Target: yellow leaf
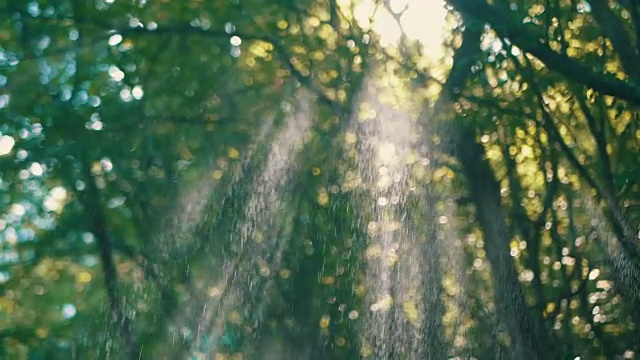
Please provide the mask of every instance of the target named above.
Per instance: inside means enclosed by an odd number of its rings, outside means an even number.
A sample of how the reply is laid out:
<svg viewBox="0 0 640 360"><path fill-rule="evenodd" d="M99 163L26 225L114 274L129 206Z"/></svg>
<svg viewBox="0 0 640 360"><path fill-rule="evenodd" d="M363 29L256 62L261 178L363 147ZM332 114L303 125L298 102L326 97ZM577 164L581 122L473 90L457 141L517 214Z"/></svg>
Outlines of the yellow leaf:
<svg viewBox="0 0 640 360"><path fill-rule="evenodd" d="M48 330L44 328L38 328L36 331L36 336L41 339L45 338L47 336L48 332Z"/></svg>
<svg viewBox="0 0 640 360"><path fill-rule="evenodd" d="M238 159L240 155L239 151L235 148L230 146L230 147L227 148L227 154L230 159Z"/></svg>
<svg viewBox="0 0 640 360"><path fill-rule="evenodd" d="M419 315L417 307L414 301L408 300L403 303L403 311L405 315L409 320L413 322L418 320L418 315Z"/></svg>
<svg viewBox="0 0 640 360"><path fill-rule="evenodd" d="M285 30L288 26L288 25L287 21L283 20L282 20L277 23L277 27L282 30Z"/></svg>
<svg viewBox="0 0 640 360"><path fill-rule="evenodd" d="M222 290L219 287L215 286L209 288L207 294L211 297L216 297L221 295L222 294Z"/></svg>
<svg viewBox="0 0 640 360"><path fill-rule="evenodd" d="M222 178L223 174L223 172L222 171L218 169L219 170L214 170L212 173L212 177L214 180L218 180Z"/></svg>
<svg viewBox="0 0 640 360"><path fill-rule="evenodd" d="M325 189L321 189L319 192L317 199L318 204L323 206L328 204L329 200L329 196L326 190Z"/></svg>
<svg viewBox="0 0 640 360"><path fill-rule="evenodd" d="M76 277L76 281L80 283L87 283L91 281L92 277L92 276L90 273L86 272L79 272Z"/></svg>
<svg viewBox="0 0 640 360"><path fill-rule="evenodd" d="M330 323L330 316L328 315L323 315L319 323L320 327L324 329L328 328Z"/></svg>
<svg viewBox="0 0 640 360"><path fill-rule="evenodd" d="M347 133L346 133L344 137L345 141L349 144L353 144L357 142L358 140L358 135L354 134L356 133L349 132Z"/></svg>
<svg viewBox="0 0 640 360"><path fill-rule="evenodd" d="M552 313L555 309L555 304L551 302L547 303L545 310L548 313Z"/></svg>
<svg viewBox="0 0 640 360"><path fill-rule="evenodd" d="M288 269L281 269L279 272L280 277L284 279L286 279L290 277L290 275L291 271Z"/></svg>
<svg viewBox="0 0 640 360"><path fill-rule="evenodd" d="M365 257L369 258L373 258L381 256L382 250L380 246L376 244L376 245L369 246L365 251Z"/></svg>
<svg viewBox="0 0 640 360"><path fill-rule="evenodd" d="M239 313L236 311L232 311L229 316L230 321L235 324L241 323L240 322L241 318Z"/></svg>
<svg viewBox="0 0 640 360"><path fill-rule="evenodd" d="M320 279L320 283L324 285L331 285L335 283L335 277L333 276L326 276Z"/></svg>
<svg viewBox="0 0 640 360"><path fill-rule="evenodd" d="M366 357L367 357L373 354L373 350L370 345L364 344L366 345L363 345L360 351L361 356Z"/></svg>

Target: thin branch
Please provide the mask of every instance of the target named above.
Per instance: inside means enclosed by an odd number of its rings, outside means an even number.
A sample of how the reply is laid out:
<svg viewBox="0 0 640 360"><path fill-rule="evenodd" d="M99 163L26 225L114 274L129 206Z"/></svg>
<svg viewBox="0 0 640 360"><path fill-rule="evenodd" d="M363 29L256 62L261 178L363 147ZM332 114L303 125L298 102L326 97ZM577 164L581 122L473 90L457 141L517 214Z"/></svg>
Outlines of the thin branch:
<svg viewBox="0 0 640 360"><path fill-rule="evenodd" d="M635 47L629 45L632 43L630 37L619 18L612 11L607 0L590 0L589 2L593 9L592 14L600 25L605 35L610 39L613 46L619 55L619 59L626 73L635 81L640 81L640 57Z"/></svg>
<svg viewBox="0 0 640 360"><path fill-rule="evenodd" d="M582 281L579 286L575 291L564 291L553 301L557 304L561 302L562 300L566 299L568 300L583 293L587 288L587 281ZM538 303L528 308L532 310L537 309L543 309L546 307L546 303Z"/></svg>
<svg viewBox="0 0 640 360"><path fill-rule="evenodd" d="M596 147L600 161L602 162L601 169L605 188L609 193L614 193L615 189L615 185L611 167L609 155L607 151L606 135L604 126L598 127L598 123L588 106L585 100L585 98L576 94L576 98L581 111L585 117L591 133L596 143ZM601 117L607 116L607 112L603 110L601 113ZM603 101L600 105L604 107L605 105ZM601 122L607 121L603 118L602 118Z"/></svg>
<svg viewBox="0 0 640 360"><path fill-rule="evenodd" d="M613 193L602 187L591 175L585 166L582 165L572 150L564 140L551 115L551 111L545 101L534 75L533 66L528 58L524 56L525 66L518 61L514 61L514 65L526 77L532 91L536 97L543 116L542 124L544 129L548 132L551 139L556 142L571 164L578 172L580 176L590 187L596 191L597 198L604 201L607 205L607 210L605 213L618 239L626 253L633 262L635 266L640 266L640 249L635 243L635 234L634 227L628 222Z"/></svg>
<svg viewBox="0 0 640 360"><path fill-rule="evenodd" d="M618 2L624 7L628 10L631 15L633 21L633 25L635 29L635 34L636 48L639 54L640 52L640 2L636 0L619 0Z"/></svg>
<svg viewBox="0 0 640 360"><path fill-rule="evenodd" d="M628 101L640 106L640 86L619 80L612 76L606 76L594 73L591 69L576 60L552 50L544 40L536 37L525 27L511 19L511 15L494 6L490 5L484 0L448 0L449 3L462 13L468 16L490 24L501 36L507 38L515 45L536 57L550 69L556 71L574 82L585 85L590 88L603 94L614 96Z"/></svg>
<svg viewBox="0 0 640 360"><path fill-rule="evenodd" d="M611 213L610 220L620 242L625 249L627 254L634 262L637 265L640 260L640 254L636 245L633 241L633 231L630 225L627 224L623 214L613 196L596 181L590 174L586 167L582 165L575 155L570 147L566 144L559 131L555 126L549 110L544 102L542 95L535 85L533 79L531 79L531 87L536 93L539 104L542 110L543 121L543 125L550 134L550 135L560 147L570 163L578 172L580 176L591 188L595 190L598 198L604 200L608 207Z"/></svg>

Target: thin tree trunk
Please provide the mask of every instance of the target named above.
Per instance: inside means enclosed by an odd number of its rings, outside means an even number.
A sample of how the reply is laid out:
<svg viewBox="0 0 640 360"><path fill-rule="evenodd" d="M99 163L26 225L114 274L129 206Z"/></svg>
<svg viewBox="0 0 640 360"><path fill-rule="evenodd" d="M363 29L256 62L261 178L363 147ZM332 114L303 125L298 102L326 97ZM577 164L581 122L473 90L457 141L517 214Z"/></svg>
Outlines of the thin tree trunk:
<svg viewBox="0 0 640 360"><path fill-rule="evenodd" d="M511 237L508 230L501 202L500 187L487 161L483 159L484 148L476 142L474 134L467 129L459 129L456 154L462 166L467 179L468 186L471 197L476 207L476 215L484 236L486 254L491 266L494 277L494 293L497 310L508 330L513 343L514 356L520 359L547 359L551 358L548 352L548 341L543 334L538 334L535 323L529 314L522 287L518 279L518 275L509 248Z"/></svg>
<svg viewBox="0 0 640 360"><path fill-rule="evenodd" d="M119 293L117 281L117 272L113 256L113 248L109 234L108 228L102 206L100 202L100 194L90 170L90 164L85 161L84 168L84 172L86 184L86 193L81 196L81 201L87 215L90 220L90 230L95 237L103 272L105 288L113 322L116 326L129 358L135 360L139 359L141 350L137 344L132 329L132 325L130 319L123 308L121 299Z"/></svg>

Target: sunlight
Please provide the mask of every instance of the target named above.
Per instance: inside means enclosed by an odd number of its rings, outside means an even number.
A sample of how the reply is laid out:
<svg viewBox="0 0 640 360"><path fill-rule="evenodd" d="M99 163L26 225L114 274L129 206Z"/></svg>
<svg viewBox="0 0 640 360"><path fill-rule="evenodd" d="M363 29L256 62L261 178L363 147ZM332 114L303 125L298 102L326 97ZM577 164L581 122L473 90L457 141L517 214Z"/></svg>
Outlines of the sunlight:
<svg viewBox="0 0 640 360"><path fill-rule="evenodd" d="M398 93L400 85L392 86L382 78L373 78L365 82L359 113L355 116L348 131L360 139L357 148L358 159L355 168L360 175L368 194L359 202L361 209L359 223L367 224L363 264L364 286L367 290L365 300L368 311L363 313L363 340L360 351L362 356L379 359L394 358L389 356L389 348L398 349L409 358L427 358L441 342L428 330L422 332L421 327L434 329L440 314L436 307L439 297L433 292L445 271L450 270L456 275L454 268L442 269L438 241L430 241L427 246L423 239L435 239L441 231L444 235L446 221L415 222L407 218L407 212L419 217L437 214L435 195L429 192L433 188L426 185L425 178L430 171L429 158L432 154L415 135L419 130L412 117L405 110L386 104L379 100L390 93ZM449 255L453 264L460 263L462 258L452 251ZM412 206L422 201L420 213ZM418 340L423 333L429 339L425 342ZM428 275L423 272L423 268L429 268Z"/></svg>
<svg viewBox="0 0 640 360"><path fill-rule="evenodd" d="M417 40L423 45L423 54L431 60L436 60L442 57L443 53L442 42L445 32L446 16L447 12L444 0L389 0L391 10L400 14L406 6L406 10L402 15L400 22L407 37L412 40ZM356 8L355 15L358 22L364 27L369 27L373 24L373 30L379 34L383 45L392 45L400 39L401 30L391 13L380 5L376 6L376 0L362 0Z"/></svg>
<svg viewBox="0 0 640 360"><path fill-rule="evenodd" d="M1 135L0 133L0 156L3 156L9 154L13 148L15 143L15 141L13 137L6 135Z"/></svg>

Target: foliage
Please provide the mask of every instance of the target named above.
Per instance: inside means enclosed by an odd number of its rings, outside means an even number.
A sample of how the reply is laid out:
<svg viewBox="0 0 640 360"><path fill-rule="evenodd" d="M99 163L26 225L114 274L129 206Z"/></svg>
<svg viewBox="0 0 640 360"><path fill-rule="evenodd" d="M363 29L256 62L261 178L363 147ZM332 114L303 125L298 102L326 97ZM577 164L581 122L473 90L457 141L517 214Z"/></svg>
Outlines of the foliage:
<svg viewBox="0 0 640 360"><path fill-rule="evenodd" d="M21 359L210 357L283 358L438 358L633 358L640 350L640 287L639 204L640 9L631 1L451 1L446 58L429 66L419 45L405 38L391 47L381 47L378 35L358 24L354 3L341 1L158 1L56 1L4 2L1 7L0 50L0 357ZM375 4L399 20L387 1Z"/></svg>

